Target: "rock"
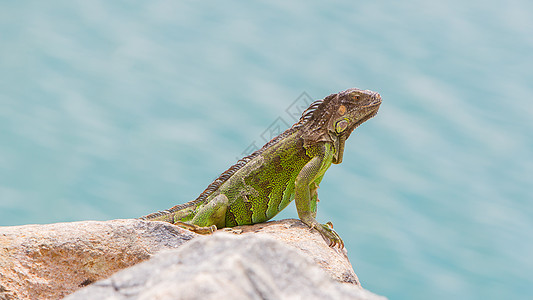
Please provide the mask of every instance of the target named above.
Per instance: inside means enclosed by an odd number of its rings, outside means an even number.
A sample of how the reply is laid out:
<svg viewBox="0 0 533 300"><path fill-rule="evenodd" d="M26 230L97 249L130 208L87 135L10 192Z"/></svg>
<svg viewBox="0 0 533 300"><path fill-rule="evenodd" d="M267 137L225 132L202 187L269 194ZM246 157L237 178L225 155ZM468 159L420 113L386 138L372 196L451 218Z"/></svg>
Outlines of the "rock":
<svg viewBox="0 0 533 300"><path fill-rule="evenodd" d="M41 225L31 225L8 227L0 227L0 299L59 299L88 284L107 277L120 270L138 263L149 258L161 249L169 249L177 247L198 235L168 223L133 220L115 220L103 222L92 221Z"/></svg>
<svg viewBox="0 0 533 300"><path fill-rule="evenodd" d="M103 299L273 299L362 299L370 300L385 299L352 284L341 283L331 278L309 258L301 254L294 248L266 236L245 234L241 236L224 233L220 233L212 236L201 237L177 249L164 251L148 261L122 271L104 280L97 282L70 295L64 300Z"/></svg>
<svg viewBox="0 0 533 300"><path fill-rule="evenodd" d="M238 231L242 230L242 234L249 234L265 236L270 236L298 250L302 254L313 260L319 266L323 269L334 279L338 281L359 285L359 281L347 256L347 249L342 249L329 247L321 236L316 230L312 230L300 220L292 219L287 219L279 221L274 221L246 226L240 226L225 230Z"/></svg>
<svg viewBox="0 0 533 300"><path fill-rule="evenodd" d="M0 299L59 299L91 283L107 278L116 272L139 263L150 258L159 251L177 248L200 236L196 234L165 222L156 222L128 219L129 220L96 221L5 227L0 227ZM202 238L203 243L223 243L216 250L233 258L232 264L256 264L250 257L238 260L237 256L243 254L240 248L257 251L240 244L238 249L233 243L243 243L242 240L252 241L256 248L262 248L258 245L269 237L281 242L281 246L267 246L282 254L277 247L288 247L299 254L302 264L320 266L331 278L359 289L359 282L346 256L346 250L328 247L317 232L310 229L300 221L290 219L216 231L214 235ZM253 282L248 278L247 285L264 284L270 287L273 283L268 278L277 274L264 271L265 266L260 265L251 269L265 282ZM143 279L146 285L158 285L152 278L159 278L156 273ZM265 263L270 263L272 254L265 253L264 259L259 255L254 256ZM229 243L226 231L233 232L237 242L232 239ZM207 264L199 277L209 277ZM210 290L218 287L218 283L214 285L206 283L206 289ZM187 251L189 256L199 255L208 252L199 250L196 254ZM221 264L224 260L219 257L215 264ZM211 260L211 256L204 256L202 260ZM278 264L279 270L288 268ZM241 273L232 275L238 278L243 271L239 269ZM273 245L274 241L269 240L268 245ZM278 258L286 261L290 258ZM288 292L276 286L281 291Z"/></svg>

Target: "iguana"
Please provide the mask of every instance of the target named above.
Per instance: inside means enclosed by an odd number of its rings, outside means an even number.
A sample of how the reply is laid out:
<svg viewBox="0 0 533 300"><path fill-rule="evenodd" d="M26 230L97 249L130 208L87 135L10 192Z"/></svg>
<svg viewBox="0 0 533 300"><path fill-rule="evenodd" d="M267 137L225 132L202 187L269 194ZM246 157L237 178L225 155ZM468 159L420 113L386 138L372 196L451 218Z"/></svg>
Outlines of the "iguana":
<svg viewBox="0 0 533 300"><path fill-rule="evenodd" d="M342 162L345 141L356 127L376 115L381 103L380 94L370 91L353 88L342 92L330 95L314 102L305 110L297 123L267 143L262 148L239 160L216 179L193 201L177 205L167 210L153 213L140 218L145 220L166 221L202 234L211 233L218 228L246 225L264 222L272 218L282 210L294 199L299 218L312 229L316 229L333 248L337 244L341 249L345 246L339 235L334 231L331 223L321 224L315 219L318 199L317 189L326 171L332 163L337 164Z"/></svg>

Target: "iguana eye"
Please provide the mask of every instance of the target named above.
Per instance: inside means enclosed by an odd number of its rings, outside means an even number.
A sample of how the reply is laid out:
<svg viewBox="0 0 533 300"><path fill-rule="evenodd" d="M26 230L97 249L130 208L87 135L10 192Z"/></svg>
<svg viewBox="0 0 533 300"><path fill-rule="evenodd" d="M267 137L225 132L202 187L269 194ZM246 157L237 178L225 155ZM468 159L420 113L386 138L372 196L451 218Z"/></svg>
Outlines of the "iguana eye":
<svg viewBox="0 0 533 300"><path fill-rule="evenodd" d="M340 133L344 131L348 126L349 124L348 120L344 119L339 121L335 124L335 129L336 133Z"/></svg>
<svg viewBox="0 0 533 300"><path fill-rule="evenodd" d="M352 101L356 101L359 100L359 95L357 93L354 93L350 94L350 97Z"/></svg>

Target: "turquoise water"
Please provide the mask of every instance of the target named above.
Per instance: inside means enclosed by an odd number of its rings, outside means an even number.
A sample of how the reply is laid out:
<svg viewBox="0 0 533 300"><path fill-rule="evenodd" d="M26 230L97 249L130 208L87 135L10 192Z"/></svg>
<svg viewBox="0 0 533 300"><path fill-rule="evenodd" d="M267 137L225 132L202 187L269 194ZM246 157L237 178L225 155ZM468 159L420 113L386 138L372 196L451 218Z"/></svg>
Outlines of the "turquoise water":
<svg viewBox="0 0 533 300"><path fill-rule="evenodd" d="M255 146L261 146L277 129L289 127L298 104L352 87L379 91L384 99L378 116L356 130L347 142L343 164L331 166L320 187L319 221L331 220L345 240L352 263L365 288L393 299L527 299L532 296L533 246L533 158L533 4L529 1L337 1L333 3L314 1L223 2L163 1L122 1L2 2L0 17L0 226L96 219L133 218L195 198L220 173ZM293 204L277 218L297 217Z"/></svg>

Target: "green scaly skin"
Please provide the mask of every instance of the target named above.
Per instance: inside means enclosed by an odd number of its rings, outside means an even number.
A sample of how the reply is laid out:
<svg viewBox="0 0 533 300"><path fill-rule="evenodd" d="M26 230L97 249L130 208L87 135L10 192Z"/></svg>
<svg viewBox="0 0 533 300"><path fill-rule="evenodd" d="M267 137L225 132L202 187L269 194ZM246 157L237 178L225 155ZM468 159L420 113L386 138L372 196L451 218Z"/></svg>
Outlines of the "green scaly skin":
<svg viewBox="0 0 533 300"><path fill-rule="evenodd" d="M230 227L260 223L271 219L288 205L291 201L295 200L299 218L311 228L316 229L331 246L344 247L343 241L333 229L331 223L321 224L316 221L316 211L318 198L317 189L326 171L332 163L339 164L342 160L344 143L355 128L376 114L381 103L380 95L369 90L350 89L314 102L302 115L301 119L290 128L250 155L242 159L223 173L195 200L175 206L167 210L150 214L141 218L153 221L166 221L202 234L212 232L218 228Z"/></svg>

